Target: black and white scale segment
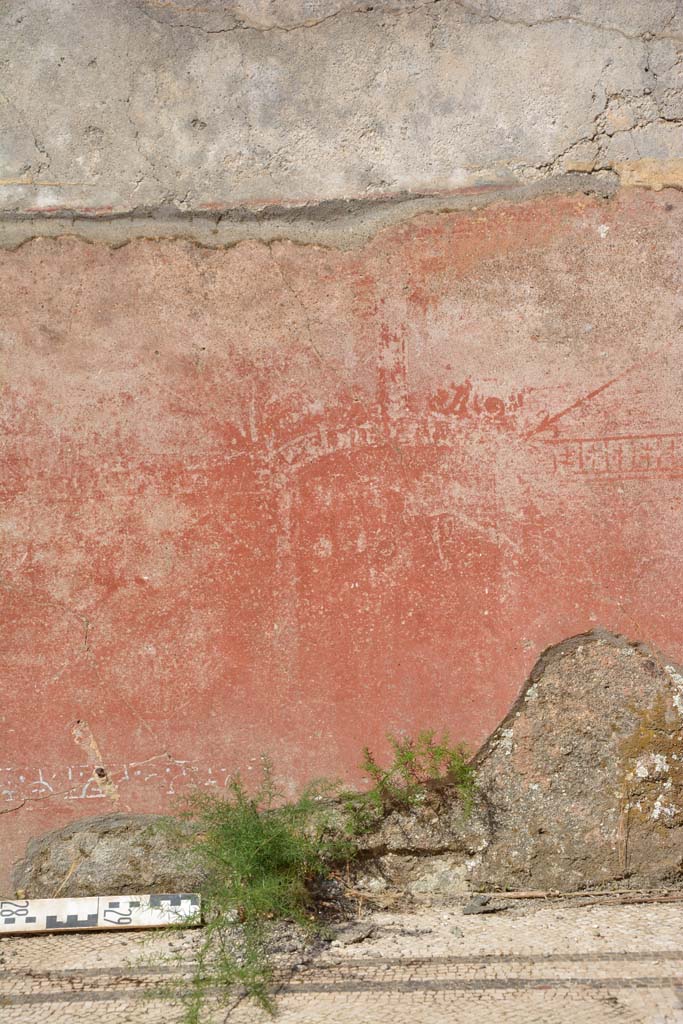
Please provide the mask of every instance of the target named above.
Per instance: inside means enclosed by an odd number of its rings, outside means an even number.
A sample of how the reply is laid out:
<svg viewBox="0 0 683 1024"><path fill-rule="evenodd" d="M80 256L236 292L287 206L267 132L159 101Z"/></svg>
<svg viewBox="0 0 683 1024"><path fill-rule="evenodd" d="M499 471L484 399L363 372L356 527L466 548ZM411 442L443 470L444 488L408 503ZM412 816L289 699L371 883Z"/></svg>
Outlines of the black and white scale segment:
<svg viewBox="0 0 683 1024"><path fill-rule="evenodd" d="M200 924L200 895L179 893L47 899L0 900L0 935L22 933L139 928L152 928L176 925L192 926Z"/></svg>

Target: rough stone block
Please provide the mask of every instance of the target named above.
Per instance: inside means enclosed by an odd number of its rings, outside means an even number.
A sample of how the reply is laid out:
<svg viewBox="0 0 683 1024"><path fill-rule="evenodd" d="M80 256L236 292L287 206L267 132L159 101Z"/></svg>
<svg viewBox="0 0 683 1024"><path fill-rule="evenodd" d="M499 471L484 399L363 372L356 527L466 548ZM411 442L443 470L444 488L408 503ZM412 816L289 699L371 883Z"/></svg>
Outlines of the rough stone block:
<svg viewBox="0 0 683 1024"><path fill-rule="evenodd" d="M187 848L174 839L170 831L162 827L163 819L152 815L113 814L80 820L30 841L24 859L15 865L12 876L12 888L34 898L99 896L105 893L135 894L142 891L156 893L184 891L193 892L201 885L201 875L189 859Z"/></svg>
<svg viewBox="0 0 683 1024"><path fill-rule="evenodd" d="M683 675L665 659L643 646L597 631L556 646L540 658L519 701L479 754L478 779L492 813L492 839L470 879L483 886L568 890L618 881L628 885L674 883L683 881Z"/></svg>

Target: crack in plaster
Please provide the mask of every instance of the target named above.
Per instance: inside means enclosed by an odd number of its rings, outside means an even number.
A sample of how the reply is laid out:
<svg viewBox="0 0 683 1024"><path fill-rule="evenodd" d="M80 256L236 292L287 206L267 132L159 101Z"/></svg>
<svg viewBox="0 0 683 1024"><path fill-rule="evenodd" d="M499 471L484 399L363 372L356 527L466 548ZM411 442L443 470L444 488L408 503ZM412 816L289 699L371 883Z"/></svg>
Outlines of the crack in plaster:
<svg viewBox="0 0 683 1024"><path fill-rule="evenodd" d="M133 144L139 156L145 161L149 168L149 176L155 181L159 188L163 190L163 185L156 172L155 162L143 149L140 144L140 130L130 111L131 96L128 96L125 102L125 110L126 118L133 131ZM135 184L132 190L134 195L148 175L143 172L139 172L137 176Z"/></svg>
<svg viewBox="0 0 683 1024"><path fill-rule="evenodd" d="M444 2L444 0L426 0L428 1L408 8L383 11L370 2L349 10L343 8L317 19L308 20L298 24L289 26L276 24L268 26L261 26L244 22L222 28L212 29L184 22L167 21L154 16L151 11L142 6L138 7L139 11L155 23L163 27L177 28L200 32L206 35L221 35L236 32L255 32L259 33L280 32L286 34L315 28L344 16L364 15L372 13L397 17L409 15ZM180 8L186 12L190 13L191 8Z"/></svg>
<svg viewBox="0 0 683 1024"><path fill-rule="evenodd" d="M502 16L490 14L467 4L460 0L449 0L457 7L468 13L485 21L509 25L514 27L533 28L546 25L566 23L576 24L589 29L601 32L610 32L629 40L643 40L644 42L663 39L683 41L683 35L674 33L668 34L661 32L654 33L647 30L639 33L629 33L612 25L607 25L570 15L560 15L528 21L521 19L507 18ZM672 13L667 22L665 27L671 24L677 12L676 5L674 2Z"/></svg>
<svg viewBox="0 0 683 1024"><path fill-rule="evenodd" d="M608 25L571 15L560 15L529 20L507 17L488 12L459 0L429 0L409 7L389 9L378 7L373 3L366 3L351 9L341 8L321 18L306 21L290 26L277 24L262 26L243 22L217 29L210 29L203 26L184 22L167 21L155 16L150 10L140 5L137 10L157 25L200 32L207 35L219 35L240 32L268 33L273 32L289 33L314 29L340 18L373 15L380 17L401 18L426 10L452 5L467 14L484 22L494 23L529 29L552 24L574 24L600 32L610 32L630 40L641 40L645 42L666 39L683 41L683 34L645 31L638 33L630 33L612 25ZM668 19L663 27L665 29L672 23L677 12L677 6L674 2ZM185 13L191 12L191 8L180 8Z"/></svg>
<svg viewBox="0 0 683 1024"><path fill-rule="evenodd" d="M267 247L273 262L287 291L292 295L302 312L309 346L316 356L321 365L325 367L325 362L313 339L311 322L309 313L301 297L297 292L286 274L280 262L275 255L273 248L273 243L267 245Z"/></svg>
<svg viewBox="0 0 683 1024"><path fill-rule="evenodd" d="M50 154L36 135L34 131L28 123L25 113L11 100L3 94L0 94L0 100L17 113L20 123L25 126L27 131L31 137L33 147L41 159L37 160L37 165L33 177L50 168L51 162ZM27 170L33 165L29 164L25 169ZM20 179L16 179L18 184Z"/></svg>

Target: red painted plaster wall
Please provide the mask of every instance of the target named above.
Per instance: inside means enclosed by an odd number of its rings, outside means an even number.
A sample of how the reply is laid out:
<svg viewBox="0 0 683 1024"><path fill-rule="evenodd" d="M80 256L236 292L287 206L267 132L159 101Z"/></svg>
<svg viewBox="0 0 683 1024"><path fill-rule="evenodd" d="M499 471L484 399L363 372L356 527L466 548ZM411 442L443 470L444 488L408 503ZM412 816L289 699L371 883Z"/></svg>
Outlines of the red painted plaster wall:
<svg viewBox="0 0 683 1024"><path fill-rule="evenodd" d="M159 810L189 782L223 785L227 772L269 751L290 788L312 775L353 775L363 743L380 747L386 730L444 727L476 747L508 709L542 648L597 624L642 638L683 660L683 396L680 193L630 191L613 200L558 197L409 221L353 252L255 242L217 251L181 242L136 241L117 249L70 240L37 240L0 256L2 379L2 767L4 869L19 856L25 839L73 818L113 810Z"/></svg>

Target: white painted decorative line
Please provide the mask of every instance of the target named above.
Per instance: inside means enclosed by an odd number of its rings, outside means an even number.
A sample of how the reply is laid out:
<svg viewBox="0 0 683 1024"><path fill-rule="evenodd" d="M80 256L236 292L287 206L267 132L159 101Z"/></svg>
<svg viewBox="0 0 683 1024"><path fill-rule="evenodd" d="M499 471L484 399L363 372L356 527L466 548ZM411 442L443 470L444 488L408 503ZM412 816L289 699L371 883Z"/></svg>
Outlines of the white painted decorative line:
<svg viewBox="0 0 683 1024"><path fill-rule="evenodd" d="M93 930L110 930L165 927L172 925L194 926L200 924L200 896L196 894L147 894L135 895L48 899L0 900L0 936L22 933Z"/></svg>

